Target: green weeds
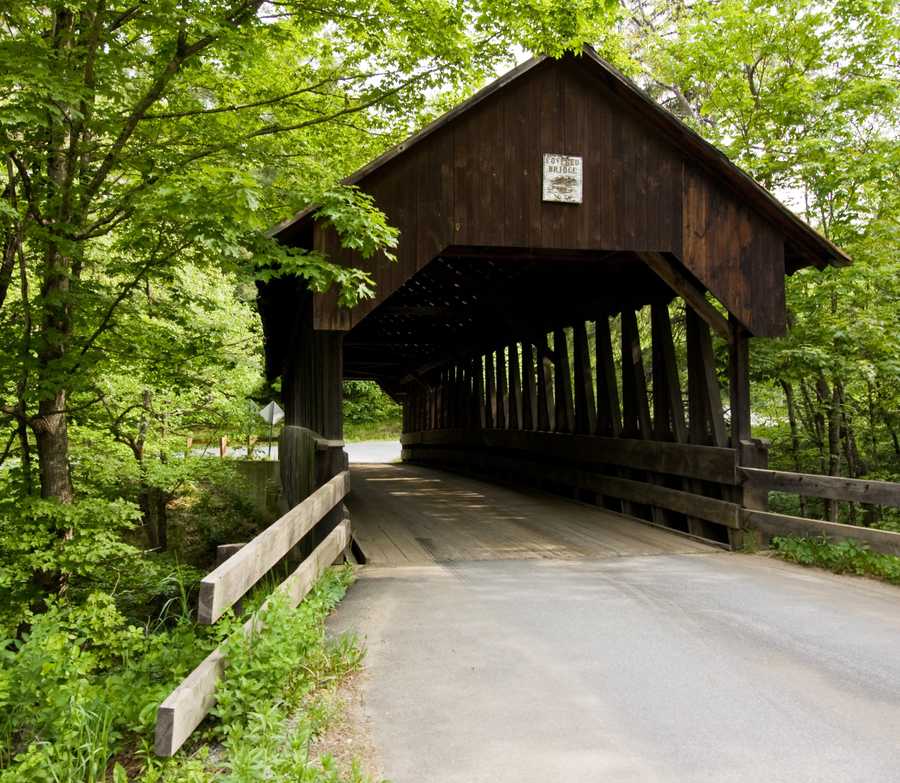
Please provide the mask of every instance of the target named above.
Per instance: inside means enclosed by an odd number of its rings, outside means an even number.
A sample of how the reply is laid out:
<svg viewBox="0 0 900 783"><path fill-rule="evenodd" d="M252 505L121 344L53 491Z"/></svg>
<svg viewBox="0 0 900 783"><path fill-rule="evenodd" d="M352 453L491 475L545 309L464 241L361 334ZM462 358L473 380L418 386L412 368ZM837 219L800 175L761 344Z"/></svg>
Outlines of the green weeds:
<svg viewBox="0 0 900 783"><path fill-rule="evenodd" d="M342 597L353 576L349 568L330 569L296 610L274 596L264 612L265 630L249 640L236 631L239 621L226 617L212 628L192 624L180 597L164 608L172 625L132 626L108 596L98 592L77 608L56 603L34 618L29 632L18 641L0 645L0 783L28 780L37 783L62 783L139 780L148 783L209 783L213 781L249 782L259 780L326 783L361 779L355 771L342 778L329 759L309 759L309 742L324 729L329 717L324 695L360 664L362 652L351 637L330 641L325 634L325 619ZM217 694L217 709L190 744L172 760L159 760L151 754L156 707L196 664L219 642L225 645L229 664ZM174 577L177 596L185 593L180 575Z"/></svg>
<svg viewBox="0 0 900 783"><path fill-rule="evenodd" d="M833 542L824 537L777 537L772 540L772 548L778 556L788 561L807 566L817 566L839 574L848 573L863 576L872 576L894 584L900 584L900 557L873 552L866 545L848 540Z"/></svg>

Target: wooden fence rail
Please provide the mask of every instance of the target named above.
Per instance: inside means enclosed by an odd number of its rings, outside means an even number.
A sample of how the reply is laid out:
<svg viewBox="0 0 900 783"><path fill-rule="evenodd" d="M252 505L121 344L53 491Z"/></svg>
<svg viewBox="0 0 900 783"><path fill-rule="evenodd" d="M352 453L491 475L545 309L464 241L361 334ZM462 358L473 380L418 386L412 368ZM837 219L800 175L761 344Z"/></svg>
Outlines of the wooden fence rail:
<svg viewBox="0 0 900 783"><path fill-rule="evenodd" d="M857 479L742 467L738 470L745 481L762 489L842 501L884 505L900 507L900 483L873 480Z"/></svg>
<svg viewBox="0 0 900 783"><path fill-rule="evenodd" d="M900 555L900 533L859 526L805 518L771 512L742 509L742 521L745 527L759 531L767 538L778 536L824 537L837 540L852 540L866 545L874 551L892 555Z"/></svg>
<svg viewBox="0 0 900 783"><path fill-rule="evenodd" d="M579 490L586 490L626 504L637 503L691 516L734 530L741 528L741 506L736 503L683 490L608 474L616 465L664 467L676 473L697 468L704 462L715 467L709 471L720 478L734 475L734 450L666 443L617 440L616 445L624 443L625 447L616 451L607 443L586 443L586 448L570 451L568 464L556 458L560 441L577 442L581 436L526 433L528 440L544 446L525 455L509 448L520 440L520 433L485 431L482 435L482 446L417 446L421 439L404 436L406 458L466 472L498 471L518 478L541 482L549 482ZM673 451L681 452L687 449L699 449L686 464L672 459ZM429 432L424 440L434 443L437 432ZM614 441L593 436L584 441Z"/></svg>
<svg viewBox="0 0 900 783"><path fill-rule="evenodd" d="M746 486L765 492L776 491L840 501L900 507L900 483L848 478L741 467L738 471ZM808 536L823 536L838 540L852 540L866 545L873 550L885 554L900 555L900 533L861 526L807 518L761 510L742 509L742 523L745 527L757 530L767 538L783 535Z"/></svg>
<svg viewBox="0 0 900 783"><path fill-rule="evenodd" d="M473 430L448 429L406 433L400 437L403 447L432 446L463 447L473 449L502 449L538 455L545 459L586 464L602 464L675 475L733 485L737 483L735 450L730 448L635 439L561 433L491 429Z"/></svg>
<svg viewBox="0 0 900 783"><path fill-rule="evenodd" d="M276 564L332 509L347 495L350 485L349 472L343 471L315 491L311 495L289 511L224 562L201 581L198 610L198 623L213 624Z"/></svg>
<svg viewBox="0 0 900 783"><path fill-rule="evenodd" d="M166 699L158 709L155 736L155 751L158 756L170 757L178 750L213 707L215 703L215 689L225 670L226 662L223 649L219 647L204 659ZM345 519L325 539L274 592L286 596L291 606L296 606L308 593L324 570L346 550L351 540L350 519ZM268 604L268 599L243 627L242 633L249 636L259 632L264 626L261 617Z"/></svg>

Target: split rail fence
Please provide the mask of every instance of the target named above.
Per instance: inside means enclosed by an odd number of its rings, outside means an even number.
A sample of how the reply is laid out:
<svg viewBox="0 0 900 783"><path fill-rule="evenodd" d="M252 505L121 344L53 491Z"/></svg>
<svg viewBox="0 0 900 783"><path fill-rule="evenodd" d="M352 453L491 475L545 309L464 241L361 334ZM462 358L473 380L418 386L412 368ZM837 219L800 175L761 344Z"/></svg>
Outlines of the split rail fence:
<svg viewBox="0 0 900 783"><path fill-rule="evenodd" d="M231 607L238 603L268 572L301 544L320 524L336 517L342 518L276 589L275 593L285 596L292 607L298 605L312 588L325 569L348 551L351 544L350 520L342 503L350 488L349 472L342 469L249 542L237 549L201 581L198 610L198 623L213 624ZM208 655L165 700L158 709L155 733L155 753L163 758L174 755L215 705L215 688L224 675L227 662L221 646ZM244 625L241 632L249 637L263 631L267 600ZM310 460L323 440L308 432L312 448L307 455ZM336 443L328 441L325 447L335 449Z"/></svg>

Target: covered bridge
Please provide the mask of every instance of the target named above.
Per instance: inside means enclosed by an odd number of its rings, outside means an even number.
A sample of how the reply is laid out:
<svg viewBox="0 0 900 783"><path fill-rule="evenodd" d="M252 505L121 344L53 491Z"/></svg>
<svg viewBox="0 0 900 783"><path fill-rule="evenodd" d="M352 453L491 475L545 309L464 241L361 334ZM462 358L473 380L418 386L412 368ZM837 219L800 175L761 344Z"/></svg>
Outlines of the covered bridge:
<svg viewBox="0 0 900 783"><path fill-rule="evenodd" d="M351 309L339 307L335 292L311 293L300 279L277 279L259 289L269 375L281 377L286 424L304 428L333 443L313 482L321 483L343 469L341 399L343 379L374 379L403 405L403 460L502 480L529 483L704 538L735 545L767 497L745 482L740 468L766 466L765 445L752 439L748 375L748 338L781 336L785 328L785 276L807 266L844 265L850 260L726 158L587 47L579 56L530 59L346 180L371 195L400 233L396 264L381 257L365 260L341 246L336 233L309 208L273 229L277 241L325 253L335 262L368 270L377 284L375 296ZM298 487L289 438L283 446L282 472L289 503L303 498L310 486Z"/></svg>
<svg viewBox="0 0 900 783"><path fill-rule="evenodd" d="M303 560L276 590L293 605L302 600L325 568L341 556L390 565L481 560L591 560L566 568L500 563L456 565L475 588L448 590L444 567L406 570L407 579L372 580L361 599L390 605L389 642L391 668L409 677L384 680L386 710L432 730L440 749L452 724L458 747L472 748L471 739L502 699L493 678L550 683L550 702L560 695L548 661L604 636L579 662L586 682L617 681L635 689L652 680L654 700L676 663L690 674L723 663L745 670L744 641L760 639L758 614L720 627L742 638L738 659L728 645L693 642L708 616L738 618L746 596L762 596L769 630L771 590L750 560L691 558L691 567L671 566L682 558L658 558L656 591L647 592L646 564L602 559L617 555L708 552L741 543L746 532L821 534L864 542L876 551L900 555L900 533L766 511L769 489L865 504L900 506L900 484L766 470L766 445L752 438L748 374L748 339L778 336L785 328L785 276L807 266L842 265L850 260L588 48L579 56L530 60L348 179L370 194L400 232L397 262L358 259L310 209L274 229L279 241L326 253L339 263L367 268L377 283L376 296L349 310L338 307L334 293L314 294L298 279L281 278L259 287L269 376L281 376L286 422L278 454L286 512L249 542L219 547L223 562L200 582L197 621L214 624L280 562ZM342 439L342 380L374 379L403 405L403 466L355 466L349 520L343 504L350 485ZM159 705L155 750L166 757L176 752L212 707L226 661L223 647L215 650ZM799 637L801 655L838 636L860 594L837 607L787 577L779 582L793 623L800 605L819 635ZM422 691L422 647L409 643L408 629L429 639L432 672L483 670L492 679L465 719L448 720L460 702L455 686ZM626 606L623 632L673 611L687 620L688 647L670 634L662 644L668 674L662 679L642 633L631 648L607 644L610 625ZM547 736L583 743L583 727L597 716L575 710L569 724L530 721L536 690L528 686L518 706L541 753L521 755L530 772L549 759ZM680 742L670 728L681 723L683 684L658 700L674 721L641 748ZM717 600L706 609L657 599L681 587L693 596L731 593L733 611ZM552 594L538 613L515 614L534 594L535 578ZM743 567L757 574L738 589L719 580ZM769 641L750 679L771 678ZM621 668L623 648L649 662L644 669ZM887 629L889 598L865 616ZM622 591L594 590L603 573L613 574ZM242 628L251 637L266 624L261 609ZM516 650L492 668L485 647ZM539 637L550 656L522 662ZM876 677L865 703L870 713L884 688ZM817 682L847 674L828 667L813 671ZM417 749L422 735L414 731L394 743ZM575 599L559 614L556 597L571 591ZM710 732L725 725L713 708ZM465 626L451 622L458 601ZM422 776L421 755L414 757L416 780ZM796 667L781 666L793 683Z"/></svg>

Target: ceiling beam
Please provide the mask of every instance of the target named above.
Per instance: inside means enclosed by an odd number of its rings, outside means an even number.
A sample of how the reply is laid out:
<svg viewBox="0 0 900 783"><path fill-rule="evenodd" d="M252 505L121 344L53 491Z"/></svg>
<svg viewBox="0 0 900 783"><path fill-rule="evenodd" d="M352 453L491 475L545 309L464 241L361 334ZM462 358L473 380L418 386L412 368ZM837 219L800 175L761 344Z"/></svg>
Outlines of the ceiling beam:
<svg viewBox="0 0 900 783"><path fill-rule="evenodd" d="M638 252L634 253L667 284L674 291L684 299L706 323L728 342L732 342L732 335L727 319L710 303L706 300L704 291L696 284L680 269L664 255L658 252Z"/></svg>

